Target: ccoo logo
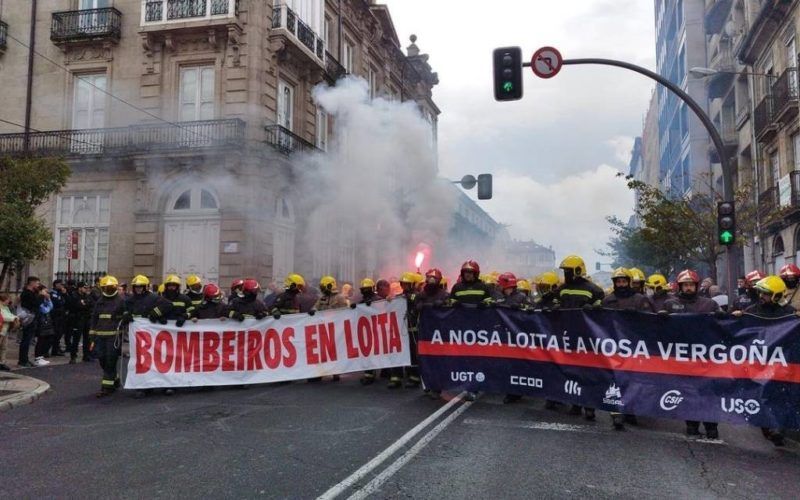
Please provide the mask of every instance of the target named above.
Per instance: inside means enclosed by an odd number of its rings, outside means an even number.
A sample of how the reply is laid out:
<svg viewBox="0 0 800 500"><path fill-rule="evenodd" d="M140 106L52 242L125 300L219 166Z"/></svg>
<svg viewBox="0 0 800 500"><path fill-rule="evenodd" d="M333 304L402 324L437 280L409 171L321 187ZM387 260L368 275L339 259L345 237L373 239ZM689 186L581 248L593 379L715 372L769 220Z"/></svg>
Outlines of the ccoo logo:
<svg viewBox="0 0 800 500"><path fill-rule="evenodd" d="M721 407L723 411L730 413L754 415L760 412L760 403L753 399L745 400L737 398L721 398Z"/></svg>
<svg viewBox="0 0 800 500"><path fill-rule="evenodd" d="M663 394L660 400L660 406L663 410L668 411L673 410L679 406L683 399L681 392L677 390L670 390Z"/></svg>

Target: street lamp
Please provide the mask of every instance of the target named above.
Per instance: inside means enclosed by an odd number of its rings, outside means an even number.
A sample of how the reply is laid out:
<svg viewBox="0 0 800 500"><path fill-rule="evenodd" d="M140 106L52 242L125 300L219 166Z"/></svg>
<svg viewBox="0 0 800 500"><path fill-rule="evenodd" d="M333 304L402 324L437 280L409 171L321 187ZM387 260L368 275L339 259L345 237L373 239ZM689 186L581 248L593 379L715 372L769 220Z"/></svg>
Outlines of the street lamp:
<svg viewBox="0 0 800 500"><path fill-rule="evenodd" d="M727 71L719 70L711 68L703 67L693 67L689 69L689 74L696 78L703 78L720 74L746 75L759 76L771 76L764 73L759 73L743 71Z"/></svg>

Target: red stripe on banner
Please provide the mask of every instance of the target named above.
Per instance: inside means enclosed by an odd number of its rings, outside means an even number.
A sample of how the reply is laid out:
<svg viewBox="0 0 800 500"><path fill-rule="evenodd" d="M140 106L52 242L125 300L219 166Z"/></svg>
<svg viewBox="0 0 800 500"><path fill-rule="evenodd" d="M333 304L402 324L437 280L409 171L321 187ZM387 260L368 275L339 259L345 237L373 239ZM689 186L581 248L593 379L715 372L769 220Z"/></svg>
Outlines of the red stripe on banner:
<svg viewBox="0 0 800 500"><path fill-rule="evenodd" d="M418 351L419 355L466 357L504 358L554 363L560 365L577 366L634 372L685 376L779 381L783 382L800 383L800 364L778 365L760 365L736 364L729 361L721 364L697 361L691 362L677 360L673 358L663 359L659 354L651 355L650 359L641 356L637 357L606 356L593 353L569 353L561 351L525 348L505 345L468 345L431 343L430 341L418 341Z"/></svg>

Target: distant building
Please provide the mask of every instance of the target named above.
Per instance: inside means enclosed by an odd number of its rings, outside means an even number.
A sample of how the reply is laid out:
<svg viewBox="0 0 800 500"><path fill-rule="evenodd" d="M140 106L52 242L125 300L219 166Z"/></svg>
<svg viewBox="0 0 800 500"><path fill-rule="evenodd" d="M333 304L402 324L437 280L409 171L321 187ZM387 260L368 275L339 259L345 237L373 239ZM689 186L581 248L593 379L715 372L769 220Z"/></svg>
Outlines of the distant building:
<svg viewBox="0 0 800 500"><path fill-rule="evenodd" d="M546 247L532 241L515 241L507 242L505 247L506 255L506 262L507 270L515 273L518 278L524 278L529 279L547 271L551 271L556 270L555 253L551 247Z"/></svg>
<svg viewBox="0 0 800 500"><path fill-rule="evenodd" d="M631 158L629 164L629 175L634 179L641 182L645 182L645 178L644 163L642 153L642 137L636 137L631 154ZM629 220L629 225L633 227L639 227L641 223L636 213L634 213ZM638 208L639 202L639 192L635 191L635 203Z"/></svg>

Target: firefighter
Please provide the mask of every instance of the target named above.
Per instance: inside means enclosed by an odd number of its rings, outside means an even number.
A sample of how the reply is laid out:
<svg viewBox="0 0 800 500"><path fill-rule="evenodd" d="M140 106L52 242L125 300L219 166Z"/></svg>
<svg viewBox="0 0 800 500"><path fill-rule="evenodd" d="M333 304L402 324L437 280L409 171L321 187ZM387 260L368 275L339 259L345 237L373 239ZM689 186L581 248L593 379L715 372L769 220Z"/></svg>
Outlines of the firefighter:
<svg viewBox="0 0 800 500"><path fill-rule="evenodd" d="M284 290L276 299L272 309L269 311L275 319L279 319L282 314L292 314L300 312L300 307L299 296L305 287L305 280L301 275L294 273L288 275L284 282Z"/></svg>
<svg viewBox="0 0 800 500"><path fill-rule="evenodd" d="M780 269L779 274L780 278L783 280L787 288L787 290L784 295L783 303L788 304L795 308L795 310L800 310L800 293L798 293L798 282L800 279L800 268L794 264L786 264Z"/></svg>
<svg viewBox="0 0 800 500"><path fill-rule="evenodd" d="M759 299L757 303L751 305L743 312L766 318L776 318L794 315L796 311L792 305L783 303L787 290L787 286L781 277L772 275L759 280L754 287L758 294ZM784 446L785 442L782 430L777 428L762 428L762 433L766 439L772 441L775 446ZM741 315L741 311L737 311L734 315Z"/></svg>
<svg viewBox="0 0 800 500"><path fill-rule="evenodd" d="M672 298L666 278L661 274L656 273L649 276L645 284L647 295L651 302L654 311L662 310L664 304L668 299Z"/></svg>
<svg viewBox="0 0 800 500"><path fill-rule="evenodd" d="M506 272L499 275L497 282L498 291L501 293L500 297L496 302L497 306L524 310L528 309L528 302L526 294L518 288L518 281L515 275L510 272Z"/></svg>
<svg viewBox="0 0 800 500"><path fill-rule="evenodd" d="M741 294L735 299L731 308L731 312L736 311L744 311L750 306L758 302L758 293L754 288L756 283L766 276L759 270L754 270L747 274L744 279L744 293Z"/></svg>
<svg viewBox="0 0 800 500"><path fill-rule="evenodd" d="M643 271L635 267L629 269L631 276L631 281L630 288L636 293L644 295L645 293L645 288L646 277Z"/></svg>
<svg viewBox="0 0 800 500"><path fill-rule="evenodd" d="M517 281L517 289L523 293L526 297L528 303L532 305L532 296L531 298L532 291L531 282L525 279L521 279Z"/></svg>
<svg viewBox="0 0 800 500"><path fill-rule="evenodd" d="M242 296L242 288L244 283L244 279L238 278L232 281L230 289L230 294L228 298L228 302L229 304L233 302L235 298Z"/></svg>
<svg viewBox="0 0 800 500"><path fill-rule="evenodd" d="M336 280L331 276L323 276L320 280L319 286L321 294L314 305L313 309L317 311L345 308L350 306L348 299L344 295L339 293Z"/></svg>
<svg viewBox="0 0 800 500"><path fill-rule="evenodd" d="M614 270L611 277L613 285L613 292L602 300L602 307L609 309L646 312L654 312L653 306L647 297L637 292L633 287L634 274L628 269L621 267Z"/></svg>
<svg viewBox="0 0 800 500"><path fill-rule="evenodd" d="M449 283L447 278L443 276L441 282L440 287L443 291L448 292L449 288Z"/></svg>
<svg viewBox="0 0 800 500"><path fill-rule="evenodd" d="M228 315L228 309L223 302L223 294L221 290L217 285L210 283L203 286L203 299L200 304L196 307L194 316L191 320L195 322L200 319L217 319L224 320Z"/></svg>
<svg viewBox="0 0 800 500"><path fill-rule="evenodd" d="M237 296L229 306L227 316L238 321L243 321L246 319L255 319L260 320L267 316L268 312L263 302L258 297L261 290L260 285L256 279L252 278L247 278L243 280L241 296Z"/></svg>
<svg viewBox="0 0 800 500"><path fill-rule="evenodd" d="M381 279L376 282L375 288L377 296L379 300L391 300L393 297L391 289L391 283L387 280Z"/></svg>
<svg viewBox="0 0 800 500"><path fill-rule="evenodd" d="M478 276L479 280L484 283L489 292L491 297L496 300L501 298L502 294L499 289L498 284L498 275L491 273L488 274L482 274Z"/></svg>
<svg viewBox="0 0 800 500"><path fill-rule="evenodd" d="M678 286L678 292L677 296L665 302L664 307L659 313L663 314L682 313L716 313L720 311L718 304L709 298L699 296L698 292L700 281L698 274L692 270L686 269L678 274L676 281ZM712 439L718 439L719 435L717 422L703 422L707 438ZM699 422L695 421L686 421L686 433L690 436L700 436Z"/></svg>
<svg viewBox="0 0 800 500"><path fill-rule="evenodd" d="M97 394L98 398L111 395L120 384L117 369L118 358L120 353L121 339L119 332L120 325L129 317L125 307L125 302L118 292L118 280L112 276L105 276L98 283L101 293L93 309L90 322L90 336L103 373L101 384L101 389Z"/></svg>
<svg viewBox="0 0 800 500"><path fill-rule="evenodd" d="M537 294L534 300L534 307L537 309L550 310L559 306L558 297L558 291L559 283L558 276L553 272L544 272L534 280Z"/></svg>
<svg viewBox="0 0 800 500"><path fill-rule="evenodd" d="M563 270L565 284L558 289L558 300L561 308L568 309L600 307L604 296L604 291L585 277L586 267L582 258L576 255L570 255L562 260L559 267ZM595 410L591 408L583 408L584 417L592 422L595 418ZM581 415L582 406L573 405L570 410L571 415Z"/></svg>
<svg viewBox="0 0 800 500"><path fill-rule="evenodd" d="M191 274L186 279L186 285L187 289L185 293L190 300L192 305L195 309L203 302L204 297L202 280L197 274Z"/></svg>
<svg viewBox="0 0 800 500"><path fill-rule="evenodd" d="M425 274L425 281L422 290L412 298L408 297L409 303L408 321L409 325L409 332L411 343L411 367L408 368L408 379L405 385L408 388L420 387L422 381L419 374L417 344L417 340L419 317L423 308L430 307L443 307L448 303L449 294L442 288L443 274L438 268L431 268ZM441 392L435 392L436 396ZM413 311L409 308L413 307Z"/></svg>
<svg viewBox="0 0 800 500"><path fill-rule="evenodd" d="M359 291L361 295L361 299L359 303L371 306L372 302L381 299L377 294L375 288L375 282L370 278L365 278L360 281ZM375 370L365 370L359 382L363 385L370 385L374 383L376 377ZM355 302L349 306L354 309L358 306L357 305Z"/></svg>
<svg viewBox="0 0 800 500"><path fill-rule="evenodd" d="M411 358L411 366L407 367L409 378L409 386L416 382L418 386L420 380L416 367L416 352L417 332L418 312L416 308L416 301L418 296L419 284L419 273L409 272L403 272L400 278L400 284L402 291L400 297L406 300L407 304L406 321L409 334ZM389 382L386 388L393 389L400 388L403 384L403 368L397 367L389 369Z"/></svg>
<svg viewBox="0 0 800 500"><path fill-rule="evenodd" d="M132 294L126 299L126 310L130 312L132 318L147 318L154 323L166 324L166 319L164 316L166 301L157 295L149 291L150 281L145 275L136 275L131 282Z"/></svg>

